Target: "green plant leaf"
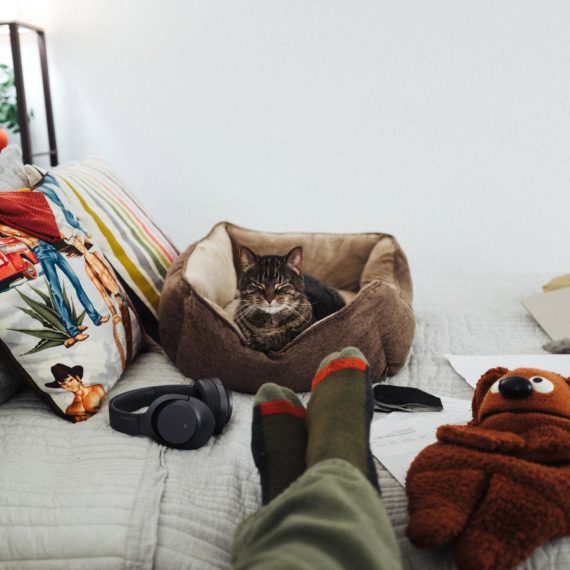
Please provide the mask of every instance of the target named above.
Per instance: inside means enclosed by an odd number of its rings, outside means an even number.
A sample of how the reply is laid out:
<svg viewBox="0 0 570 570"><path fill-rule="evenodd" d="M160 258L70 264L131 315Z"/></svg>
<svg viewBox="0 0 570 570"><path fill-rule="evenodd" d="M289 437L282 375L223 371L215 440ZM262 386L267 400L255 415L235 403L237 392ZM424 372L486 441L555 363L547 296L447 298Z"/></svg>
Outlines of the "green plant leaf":
<svg viewBox="0 0 570 570"><path fill-rule="evenodd" d="M53 329L61 332L67 335L67 331L63 324L59 315L55 310L32 299L17 289L17 291L21 298L41 317L48 321Z"/></svg>
<svg viewBox="0 0 570 570"><path fill-rule="evenodd" d="M34 348L27 352L20 355L21 356L32 354L44 350L55 347L63 346L63 342L52 340L41 340Z"/></svg>
<svg viewBox="0 0 570 570"><path fill-rule="evenodd" d="M0 69L0 100L2 103L2 112L0 116L0 125L4 125L15 133L19 132L19 123L17 109L17 104L14 73L12 68L5 64L1 64ZM27 120L30 120L29 115Z"/></svg>
<svg viewBox="0 0 570 570"><path fill-rule="evenodd" d="M41 297L44 302L53 310L55 310L55 306L53 302L53 298L51 297L51 290L47 281L44 279L48 290L50 294L47 294L41 290L35 287L30 284L29 286L37 295Z"/></svg>
<svg viewBox="0 0 570 570"><path fill-rule="evenodd" d="M72 315L73 320L75 321L75 318L74 318L72 309L71 304L68 297L66 289L65 282L63 282L62 285L62 292L63 298L68 310L69 314Z"/></svg>
<svg viewBox="0 0 570 570"><path fill-rule="evenodd" d="M21 307L16 307L32 318L38 321L44 326L49 328L51 325L48 321L44 319L37 313L30 309L25 308Z"/></svg>
<svg viewBox="0 0 570 570"><path fill-rule="evenodd" d="M45 282L47 286L47 290L49 295L49 303L48 303L51 308L57 312L54 298L52 289L47 280L47 278L44 278Z"/></svg>
<svg viewBox="0 0 570 570"><path fill-rule="evenodd" d="M66 286L65 285L65 281L62 285L62 292L64 300L65 303L71 316L73 322L77 323L77 316L74 303L70 299L67 294Z"/></svg>
<svg viewBox="0 0 570 570"><path fill-rule="evenodd" d="M85 317L86 311L84 310L78 317L76 308L73 299L69 299L66 294L65 289L65 283L64 285L64 296L66 301L71 308L71 313L73 321L77 326L81 325Z"/></svg>
<svg viewBox="0 0 570 570"><path fill-rule="evenodd" d="M55 340L64 341L71 337L70 335L48 329L8 329L13 331L22 333L38 338L46 340Z"/></svg>

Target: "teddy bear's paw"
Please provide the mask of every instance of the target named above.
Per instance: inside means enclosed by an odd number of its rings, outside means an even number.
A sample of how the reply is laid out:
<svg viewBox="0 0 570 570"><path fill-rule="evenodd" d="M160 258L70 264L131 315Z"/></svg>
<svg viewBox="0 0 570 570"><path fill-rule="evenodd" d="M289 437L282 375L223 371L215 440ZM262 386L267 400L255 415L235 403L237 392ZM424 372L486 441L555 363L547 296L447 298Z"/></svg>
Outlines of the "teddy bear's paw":
<svg viewBox="0 0 570 570"><path fill-rule="evenodd" d="M485 533L478 533L475 535L469 536L463 535L457 543L454 550L455 558L457 565L460 570L511 570L515 567L517 563L509 553L505 553L503 546L497 543L496 538ZM477 548L474 548L474 542L477 542Z"/></svg>
<svg viewBox="0 0 570 570"><path fill-rule="evenodd" d="M455 537L461 531L465 524L466 520L466 514L459 511L451 505L447 506L441 505L441 506L417 510L411 515L407 530L407 535L414 544L419 547L435 547L443 545L447 543Z"/></svg>
<svg viewBox="0 0 570 570"><path fill-rule="evenodd" d="M466 528L457 541L455 550L457 563L462 570L505 570L513 568L530 556L536 548L555 537L564 535L567 527L564 501L556 502L543 491L545 481L532 481L516 480L503 474L495 474L491 479L486 496L470 519Z"/></svg>

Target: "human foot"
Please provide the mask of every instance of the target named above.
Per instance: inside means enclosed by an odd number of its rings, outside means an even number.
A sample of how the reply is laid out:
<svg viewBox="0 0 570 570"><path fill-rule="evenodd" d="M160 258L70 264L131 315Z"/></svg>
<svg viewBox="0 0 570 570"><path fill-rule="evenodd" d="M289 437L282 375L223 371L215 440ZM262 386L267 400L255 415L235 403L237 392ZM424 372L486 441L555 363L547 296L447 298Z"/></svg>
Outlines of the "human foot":
<svg viewBox="0 0 570 570"><path fill-rule="evenodd" d="M255 463L260 473L263 504L266 504L282 492L305 471L306 443L307 439L305 422L306 410L294 392L275 384L269 383L263 385L257 393L254 402L252 429L252 452Z"/></svg>
<svg viewBox="0 0 570 570"><path fill-rule="evenodd" d="M89 336L88 334L83 333L79 333L73 337L68 338L64 343L64 347L68 348L72 346L77 342L79 341L80 342L85 340L90 337Z"/></svg>
<svg viewBox="0 0 570 570"><path fill-rule="evenodd" d="M369 479L373 486L379 490L377 477L369 445L369 434L373 411L373 399L368 362L358 348L347 347L326 357L322 362L313 379L311 396L307 409L307 426L308 432L307 455L307 469L316 463L329 459L339 458L347 461L355 466Z"/></svg>

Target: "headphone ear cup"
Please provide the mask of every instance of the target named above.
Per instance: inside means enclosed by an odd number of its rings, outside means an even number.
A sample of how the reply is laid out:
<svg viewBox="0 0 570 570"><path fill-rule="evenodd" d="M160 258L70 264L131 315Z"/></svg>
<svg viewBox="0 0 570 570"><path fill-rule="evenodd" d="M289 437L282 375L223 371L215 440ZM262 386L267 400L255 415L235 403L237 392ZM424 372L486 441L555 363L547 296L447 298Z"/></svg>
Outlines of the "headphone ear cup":
<svg viewBox="0 0 570 570"><path fill-rule="evenodd" d="M196 398L189 397L167 401L157 407L153 414L152 423L153 430L159 442L175 448L184 449L196 449L203 446L210 438L214 432L215 426L214 415L205 403Z"/></svg>
<svg viewBox="0 0 570 570"><path fill-rule="evenodd" d="M232 403L231 392L227 391L220 380L217 378L209 378L196 381L198 394L202 400L209 408L212 411L215 422L214 435L219 434L230 419L232 411Z"/></svg>

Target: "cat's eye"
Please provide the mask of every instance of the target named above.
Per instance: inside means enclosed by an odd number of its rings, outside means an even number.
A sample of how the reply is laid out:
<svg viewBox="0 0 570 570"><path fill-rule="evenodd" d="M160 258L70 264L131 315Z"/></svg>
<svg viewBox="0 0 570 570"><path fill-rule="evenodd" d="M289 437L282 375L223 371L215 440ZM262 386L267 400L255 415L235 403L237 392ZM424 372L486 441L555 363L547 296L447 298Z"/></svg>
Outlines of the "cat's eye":
<svg viewBox="0 0 570 570"><path fill-rule="evenodd" d="M283 283L275 286L275 290L276 292L281 291L283 292L288 288L289 284L287 283Z"/></svg>
<svg viewBox="0 0 570 570"><path fill-rule="evenodd" d="M262 286L258 284L254 283L251 283L247 285L246 290L249 294L253 294L258 293L264 290Z"/></svg>

